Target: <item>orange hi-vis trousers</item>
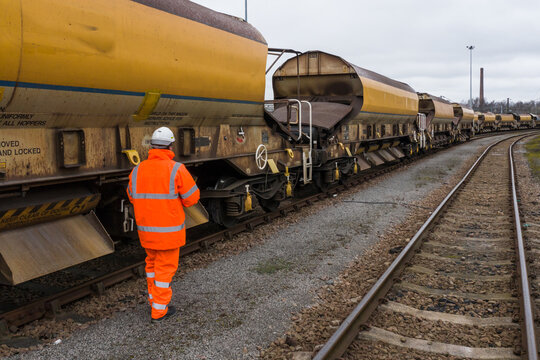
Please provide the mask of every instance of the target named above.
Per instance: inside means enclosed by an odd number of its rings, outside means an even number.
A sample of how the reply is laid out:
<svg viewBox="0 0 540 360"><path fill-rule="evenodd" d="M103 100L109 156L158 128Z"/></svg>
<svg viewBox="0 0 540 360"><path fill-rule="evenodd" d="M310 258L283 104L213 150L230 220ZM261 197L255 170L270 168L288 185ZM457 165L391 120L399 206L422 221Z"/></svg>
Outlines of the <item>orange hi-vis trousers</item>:
<svg viewBox="0 0 540 360"><path fill-rule="evenodd" d="M145 249L147 254L146 261L146 270L149 298L152 309L152 319L158 319L164 316L167 312L168 306L171 300L172 296L171 282L177 270L179 261L179 248L169 250L161 250Z"/></svg>

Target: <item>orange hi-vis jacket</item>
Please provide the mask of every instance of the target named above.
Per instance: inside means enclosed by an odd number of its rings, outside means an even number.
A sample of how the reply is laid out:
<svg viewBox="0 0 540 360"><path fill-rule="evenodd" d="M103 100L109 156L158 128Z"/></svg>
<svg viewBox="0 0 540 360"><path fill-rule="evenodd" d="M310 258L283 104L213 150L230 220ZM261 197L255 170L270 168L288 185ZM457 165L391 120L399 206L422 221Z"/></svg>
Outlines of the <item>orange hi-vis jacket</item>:
<svg viewBox="0 0 540 360"><path fill-rule="evenodd" d="M194 205L199 201L200 192L189 172L183 164L173 161L174 155L172 151L164 149L151 149L148 158L132 170L127 191L129 198L133 205L138 232L142 247L155 250L168 250L178 248L185 245L185 214L183 208Z"/></svg>

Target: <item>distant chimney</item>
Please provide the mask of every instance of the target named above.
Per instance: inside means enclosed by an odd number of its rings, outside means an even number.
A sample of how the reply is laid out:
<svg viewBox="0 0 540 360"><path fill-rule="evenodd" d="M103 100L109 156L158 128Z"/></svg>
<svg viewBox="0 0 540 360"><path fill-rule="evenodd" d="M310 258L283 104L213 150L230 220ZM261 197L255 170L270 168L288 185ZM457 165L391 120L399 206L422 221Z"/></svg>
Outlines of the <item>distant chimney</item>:
<svg viewBox="0 0 540 360"><path fill-rule="evenodd" d="M484 109L485 100L484 97L484 68L480 68L480 86L479 105L480 111L483 111Z"/></svg>

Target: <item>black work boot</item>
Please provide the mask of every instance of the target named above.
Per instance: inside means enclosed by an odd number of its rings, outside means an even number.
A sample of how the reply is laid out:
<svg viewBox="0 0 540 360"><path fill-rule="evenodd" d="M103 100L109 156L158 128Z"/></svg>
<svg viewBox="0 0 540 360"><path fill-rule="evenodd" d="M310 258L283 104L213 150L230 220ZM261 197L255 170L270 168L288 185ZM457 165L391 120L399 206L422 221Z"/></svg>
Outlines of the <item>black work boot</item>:
<svg viewBox="0 0 540 360"><path fill-rule="evenodd" d="M169 319L175 316L177 313L175 306L168 306L168 310L166 314L162 317L157 319L151 319L151 323L158 323L165 320Z"/></svg>

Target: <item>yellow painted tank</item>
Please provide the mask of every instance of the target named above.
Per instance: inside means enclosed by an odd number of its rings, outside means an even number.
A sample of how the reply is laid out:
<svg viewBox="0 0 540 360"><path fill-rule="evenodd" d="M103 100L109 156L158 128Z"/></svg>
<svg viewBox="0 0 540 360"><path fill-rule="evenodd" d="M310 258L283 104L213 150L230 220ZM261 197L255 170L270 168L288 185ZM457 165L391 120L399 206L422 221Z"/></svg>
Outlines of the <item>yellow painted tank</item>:
<svg viewBox="0 0 540 360"><path fill-rule="evenodd" d="M535 127L535 122L533 116L530 114L518 114L519 119L518 122L518 126L522 128L531 128Z"/></svg>
<svg viewBox="0 0 540 360"><path fill-rule="evenodd" d="M514 116L515 115L509 114L496 114L497 126L500 128L508 129L512 129L517 128L517 121Z"/></svg>
<svg viewBox="0 0 540 360"><path fill-rule="evenodd" d="M496 119L496 115L490 112L486 112L488 113L484 113L484 120L483 124L485 128L486 127L496 128L497 124Z"/></svg>
<svg viewBox="0 0 540 360"><path fill-rule="evenodd" d="M263 123L262 110L264 97L267 48L264 38L254 27L240 19L216 12L189 1L139 0L92 0L0 0L0 31L0 95L0 162L7 163L3 176L7 181L108 171L130 167L129 158L118 152L118 148L136 150L143 158L149 148L148 137L157 126L169 126L174 129L195 128L194 139L209 136L203 127L210 125L212 134L220 124ZM58 159L56 146L58 129L84 129L83 133L65 135L72 138L65 145L75 144L74 150L84 146L84 158ZM211 157L211 149L217 139L205 139L196 144L200 159ZM192 154L185 162L198 158Z"/></svg>
<svg viewBox="0 0 540 360"><path fill-rule="evenodd" d="M273 75L273 85L275 99L296 98L312 101L314 118L318 126L328 134L337 135L344 144L368 141L389 141L393 138L410 136L413 132L418 112L418 98L414 90L409 85L357 66L338 56L319 51L309 51L286 61ZM299 88L296 86L299 79Z"/></svg>
<svg viewBox="0 0 540 360"><path fill-rule="evenodd" d="M299 92L300 98L311 97L316 97L324 99L337 98L347 98L352 101L358 99L362 102L353 106L361 107L355 118L371 121L377 119L386 122L392 119L401 119L405 118L414 121L418 112L418 99L415 92L409 85L359 67L337 56L319 51L311 51L301 54L298 59L299 63L300 87ZM297 58L293 57L284 63L273 75L273 81L274 95L276 99L297 98Z"/></svg>

